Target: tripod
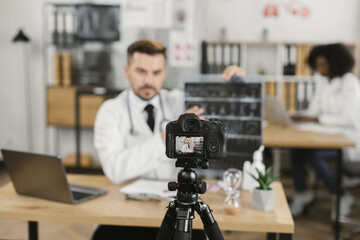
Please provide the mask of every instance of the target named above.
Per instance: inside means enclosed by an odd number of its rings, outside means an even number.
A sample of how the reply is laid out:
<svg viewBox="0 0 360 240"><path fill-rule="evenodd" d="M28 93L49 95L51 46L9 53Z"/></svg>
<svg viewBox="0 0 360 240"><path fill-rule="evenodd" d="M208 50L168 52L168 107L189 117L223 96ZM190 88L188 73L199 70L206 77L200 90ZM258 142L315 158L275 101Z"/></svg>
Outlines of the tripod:
<svg viewBox="0 0 360 240"><path fill-rule="evenodd" d="M222 234L212 214L212 211L207 204L198 199L198 194L204 194L206 191L206 183L197 179L197 175L195 171L190 168L195 168L200 165L203 169L208 167L208 162L205 160L177 160L176 167L183 167L178 174L178 183L174 182L168 182L168 189L171 191L178 189L176 200L170 202L167 210L156 238L156 240L168 240L172 239L177 240L192 240L192 221L195 217L194 214L194 210L198 213L203 223L205 231L210 240L223 240Z"/></svg>

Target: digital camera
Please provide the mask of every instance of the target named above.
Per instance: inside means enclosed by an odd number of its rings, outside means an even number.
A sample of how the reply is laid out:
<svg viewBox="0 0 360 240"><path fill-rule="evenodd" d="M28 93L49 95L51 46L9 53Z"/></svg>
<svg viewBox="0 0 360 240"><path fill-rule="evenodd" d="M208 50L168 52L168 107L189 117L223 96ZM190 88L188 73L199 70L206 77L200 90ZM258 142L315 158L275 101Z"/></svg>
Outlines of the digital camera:
<svg viewBox="0 0 360 240"><path fill-rule="evenodd" d="M218 159L225 158L227 154L226 148L227 136L227 130L228 132L227 124L218 119L200 120L196 114L190 113L182 114L177 121L169 122L166 127L166 154L169 158L186 159Z"/></svg>

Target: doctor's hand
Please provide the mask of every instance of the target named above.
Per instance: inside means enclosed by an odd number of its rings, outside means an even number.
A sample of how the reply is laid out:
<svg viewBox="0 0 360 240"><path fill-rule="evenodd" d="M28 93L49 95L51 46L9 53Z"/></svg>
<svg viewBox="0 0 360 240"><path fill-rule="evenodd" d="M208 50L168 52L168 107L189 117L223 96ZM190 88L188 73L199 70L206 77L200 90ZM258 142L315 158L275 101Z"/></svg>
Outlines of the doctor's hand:
<svg viewBox="0 0 360 240"><path fill-rule="evenodd" d="M166 143L166 131L161 131L161 136L164 143Z"/></svg>
<svg viewBox="0 0 360 240"><path fill-rule="evenodd" d="M301 115L295 115L291 117L293 121L298 122L317 122L315 123L319 122L319 119L316 117L312 117Z"/></svg>
<svg viewBox="0 0 360 240"><path fill-rule="evenodd" d="M240 67L236 65L231 65L227 67L226 67L222 74L222 77L227 81L228 81L233 77L239 76L237 77L243 76L245 75L245 71Z"/></svg>
<svg viewBox="0 0 360 240"><path fill-rule="evenodd" d="M199 115L203 113L204 111L204 109L199 107L199 106L194 105L196 106L194 106L186 110L184 113L193 113L197 115ZM166 131L161 131L161 135L162 139L164 142L165 144L166 140ZM204 119L204 117L203 116L199 116L200 119ZM178 119L179 118L175 119L178 120Z"/></svg>
<svg viewBox="0 0 360 240"><path fill-rule="evenodd" d="M199 107L199 106L196 105L186 110L184 113L193 113L197 115L200 117L198 118L203 119L205 118L203 116L199 116L200 115L204 112L204 109Z"/></svg>

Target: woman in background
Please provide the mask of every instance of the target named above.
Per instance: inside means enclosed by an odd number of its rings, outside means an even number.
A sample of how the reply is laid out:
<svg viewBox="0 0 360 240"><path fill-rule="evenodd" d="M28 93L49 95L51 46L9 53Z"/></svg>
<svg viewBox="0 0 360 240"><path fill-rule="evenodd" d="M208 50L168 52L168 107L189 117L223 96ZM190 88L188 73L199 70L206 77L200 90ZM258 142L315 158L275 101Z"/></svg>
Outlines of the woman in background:
<svg viewBox="0 0 360 240"><path fill-rule="evenodd" d="M317 122L323 125L337 127L351 140L357 145L355 148L343 149L343 154L342 156L344 161L353 161L360 160L360 151L359 147L360 135L360 83L358 78L350 72L354 65L355 61L348 49L342 44L332 44L315 47L311 50L308 60L308 63L315 72L316 86L315 96L311 102L309 107L301 116L297 116L295 120ZM332 195L335 196L337 185L333 174L325 160L337 158L339 153L335 150L329 150L293 149L291 153L293 174L294 179L295 195L290 207L293 216L297 216L301 214L306 206L314 199L314 193L307 188L305 178L305 163L308 163L325 185ZM349 214L353 200L353 196L343 191L341 199L340 214L345 216ZM331 219L335 220L335 203L331 215Z"/></svg>

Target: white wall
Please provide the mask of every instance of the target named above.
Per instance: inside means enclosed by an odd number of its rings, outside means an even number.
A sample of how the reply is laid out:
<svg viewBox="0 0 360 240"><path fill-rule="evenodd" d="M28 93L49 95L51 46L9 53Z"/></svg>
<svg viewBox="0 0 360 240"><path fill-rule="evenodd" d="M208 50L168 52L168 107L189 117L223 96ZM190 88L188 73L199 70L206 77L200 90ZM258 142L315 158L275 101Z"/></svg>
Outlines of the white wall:
<svg viewBox="0 0 360 240"><path fill-rule="evenodd" d="M332 42L337 41L358 42L360 32L359 29L360 1L356 0L216 0L197 0L196 3L194 28L196 40L218 40L221 29L225 27L227 39L237 41L241 40L258 41L264 28L268 28L268 41L285 41ZM57 146L54 147L54 131L50 130L50 138L46 140L49 135L49 129L46 125L45 98L45 89L44 82L51 82L51 79L43 79L43 52L44 48L42 37L42 9L44 0L1 0L0 5L0 134L0 148L10 148L22 150L26 150L26 129L24 89L23 52L21 46L13 44L11 41L19 27L23 27L31 39L30 50L31 82L32 86L34 143L34 150L38 152L45 152L47 146L51 153L60 153L64 156L75 151L73 129L61 129L59 137L59 152L56 152ZM113 65L115 73L116 86L122 88L128 86L127 80L122 76L122 67L125 62L125 50L127 45L139 36L139 30L126 29L122 31L121 42L114 44ZM309 6L312 15L307 19L303 19L290 16L284 9L280 8L279 17L275 18L263 18L262 13L264 5L271 2L282 6L290 2L295 2ZM181 75L188 73L198 73L198 66L191 68L171 68L166 87L181 87ZM83 144L82 148L85 152L96 155L92 145L92 131L86 129L83 133ZM119 3L122 1L107 1L106 3ZM74 1L60 1L64 2L76 2Z"/></svg>
<svg viewBox="0 0 360 240"><path fill-rule="evenodd" d="M0 115L0 147L6 147L18 149L26 149L26 129L24 89L24 63L22 46L11 42L12 38L14 37L20 26L24 28L26 32L31 38L32 44L28 46L31 58L30 64L31 72L31 76L27 76L31 81L32 86L34 125L33 124L35 150L39 151L43 151L44 127L45 123L44 118L44 112L42 108L44 97L44 88L42 84L42 67L41 63L42 51L41 32L42 34L41 15L41 1L24 1L16 0L12 1L9 0L0 2L0 53Z"/></svg>
<svg viewBox="0 0 360 240"><path fill-rule="evenodd" d="M360 1L356 0L207 0L208 6L206 20L203 24L203 34L204 38L213 40L219 37L220 28L225 28L227 32L227 39L230 40L260 41L263 29L267 28L269 41L304 41L311 42L358 41L359 37L359 21ZM308 18L294 17L286 11L285 6L292 3L299 7L305 4L310 10L310 14ZM265 5L271 3L275 3L279 8L278 17L263 17L262 13Z"/></svg>

